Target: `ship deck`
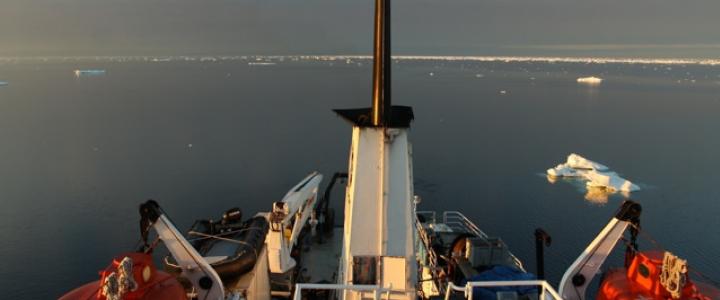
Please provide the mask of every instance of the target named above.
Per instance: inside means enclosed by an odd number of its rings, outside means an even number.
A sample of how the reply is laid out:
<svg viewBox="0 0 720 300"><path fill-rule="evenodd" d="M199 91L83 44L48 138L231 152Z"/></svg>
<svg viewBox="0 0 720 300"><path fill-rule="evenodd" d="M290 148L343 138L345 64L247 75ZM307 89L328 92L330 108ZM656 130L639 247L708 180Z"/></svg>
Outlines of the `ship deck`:
<svg viewBox="0 0 720 300"><path fill-rule="evenodd" d="M328 234L322 235L322 240L315 237L309 238L302 250L302 258L300 264L300 276L299 281L306 283L335 283L337 280L337 276L342 248L343 234L343 227L338 227L333 229L332 234Z"/></svg>

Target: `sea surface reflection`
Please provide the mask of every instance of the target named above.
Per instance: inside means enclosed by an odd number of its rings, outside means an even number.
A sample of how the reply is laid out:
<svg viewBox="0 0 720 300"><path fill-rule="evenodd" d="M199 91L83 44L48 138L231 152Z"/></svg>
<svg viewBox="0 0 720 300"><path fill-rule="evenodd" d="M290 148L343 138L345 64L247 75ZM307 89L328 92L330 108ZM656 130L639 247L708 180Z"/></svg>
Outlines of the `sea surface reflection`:
<svg viewBox="0 0 720 300"><path fill-rule="evenodd" d="M246 215L266 210L303 176L316 169L327 175L346 169L351 127L331 112L333 108L363 107L370 104L370 64L361 59L335 61L292 59L251 66L246 59L245 60L135 61L116 60L0 62L0 78L13 83L0 89L0 252L0 283L8 299L50 299L96 276L117 252L133 249L139 237L137 205L148 198L157 199L180 228L186 228L196 219L216 216L229 207L240 206ZM501 237L530 270L534 270L533 230L540 226L553 236L553 244L546 252L546 275L556 285L565 269L601 229L626 196L578 189L571 184L553 183L537 175L575 151L612 166L634 181L654 187L630 195L644 206L642 226L658 242L689 261L691 268L720 281L720 236L710 229L720 228L719 174L720 82L719 66L676 65L669 69L626 64L398 60L394 66L394 104L414 106L416 118L410 133L413 147L416 194L423 196L422 210L461 210L489 234ZM590 74L604 78L599 86L580 86L575 79ZM73 76L76 69L107 69L103 76ZM333 205L340 207L342 191L336 191ZM619 254L610 263L621 262ZM641 248L653 246L641 241Z"/></svg>

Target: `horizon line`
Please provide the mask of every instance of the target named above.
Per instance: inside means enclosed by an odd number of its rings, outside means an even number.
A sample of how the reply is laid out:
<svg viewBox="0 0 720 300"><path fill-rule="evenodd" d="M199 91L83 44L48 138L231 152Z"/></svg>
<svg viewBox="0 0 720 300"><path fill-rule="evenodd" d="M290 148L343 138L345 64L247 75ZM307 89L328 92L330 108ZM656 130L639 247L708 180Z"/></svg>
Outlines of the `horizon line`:
<svg viewBox="0 0 720 300"><path fill-rule="evenodd" d="M558 62L577 63L612 63L635 64L679 64L720 65L720 59L702 58L645 58L589 56L505 56L489 55L485 56L471 55L392 55L393 60L423 60L456 61L503 62L541 62L554 63ZM178 61L202 61L259 59L284 59L323 60L341 60L352 59L367 60L372 59L372 55L347 55L313 54L273 55L252 54L240 55L223 55L219 54L213 55L90 55L66 56L0 56L0 61L61 60L98 60L121 61L135 61L142 60L155 62Z"/></svg>

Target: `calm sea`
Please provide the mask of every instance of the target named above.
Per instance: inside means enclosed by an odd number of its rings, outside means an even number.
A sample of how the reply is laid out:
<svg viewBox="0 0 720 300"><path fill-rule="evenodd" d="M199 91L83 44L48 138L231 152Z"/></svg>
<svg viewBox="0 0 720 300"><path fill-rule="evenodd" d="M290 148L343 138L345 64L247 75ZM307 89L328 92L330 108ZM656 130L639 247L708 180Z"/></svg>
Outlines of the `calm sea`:
<svg viewBox="0 0 720 300"><path fill-rule="evenodd" d="M137 205L149 198L156 199L183 230L196 219L215 217L234 205L243 208L245 215L266 210L306 174L317 169L328 177L346 169L351 128L330 109L368 106L370 99L371 72L369 61L284 60L272 65L249 65L247 60L153 62L92 60L4 61L0 64L0 80L10 83L0 88L0 281L4 299L52 299L87 281L99 279L97 273L119 252L133 249L139 237ZM420 210L461 210L490 235L501 236L530 270L534 270L533 230L541 226L554 237L546 252L548 279L556 285L565 269L608 221L625 196L591 197L575 184L562 181L551 183L542 174L574 151L607 165L644 189L629 196L644 205L642 225L646 233L640 247L648 250L657 243L688 259L691 268L714 280L720 281L720 157L720 66L440 61L402 61L394 64L394 104L414 106L416 118L411 131L414 158L415 192L423 198ZM598 86L578 85L575 78L593 75L606 79ZM104 76L75 77L73 69L106 69ZM333 205L340 206L342 198L336 197ZM618 254L609 263L619 263Z"/></svg>

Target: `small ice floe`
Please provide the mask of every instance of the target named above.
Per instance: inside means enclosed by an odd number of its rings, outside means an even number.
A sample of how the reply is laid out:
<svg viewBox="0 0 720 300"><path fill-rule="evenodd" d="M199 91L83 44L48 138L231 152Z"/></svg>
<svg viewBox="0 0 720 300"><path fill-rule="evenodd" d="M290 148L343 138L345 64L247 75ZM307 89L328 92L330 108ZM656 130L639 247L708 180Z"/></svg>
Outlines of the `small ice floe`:
<svg viewBox="0 0 720 300"><path fill-rule="evenodd" d="M571 167L570 167L565 164L560 164L555 167L551 168L546 171L548 175L554 179L557 177L579 177L580 173Z"/></svg>
<svg viewBox="0 0 720 300"><path fill-rule="evenodd" d="M277 64L274 62L248 62L248 65L251 66L272 66Z"/></svg>
<svg viewBox="0 0 720 300"><path fill-rule="evenodd" d="M574 178L585 181L586 188L596 190L601 189L609 193L622 192L627 193L641 190L640 187L621 177L616 172L610 171L608 167L600 163L588 159L572 152L568 157L565 163L559 164L555 167L551 168L546 171L548 178L553 178L552 183L555 178L564 177Z"/></svg>
<svg viewBox="0 0 720 300"><path fill-rule="evenodd" d="M597 77L592 76L588 77L582 77L577 79L578 84L579 83L591 85L599 85L603 80L604 79Z"/></svg>
<svg viewBox="0 0 720 300"><path fill-rule="evenodd" d="M506 90L502 90L501 89L500 94L504 95L508 93L507 92Z"/></svg>
<svg viewBox="0 0 720 300"><path fill-rule="evenodd" d="M9 82L5 81L0 81L0 88L1 86L5 86L9 85Z"/></svg>
<svg viewBox="0 0 720 300"><path fill-rule="evenodd" d="M639 186L621 177L615 172L605 172L589 171L585 176L588 180L585 186L592 188L604 188L610 192L615 192L619 191L624 192L632 192L640 190Z"/></svg>
<svg viewBox="0 0 720 300"><path fill-rule="evenodd" d="M432 76L430 77L434 76L434 72L429 72L429 76Z"/></svg>
<svg viewBox="0 0 720 300"><path fill-rule="evenodd" d="M476 76L474 77L478 78L482 78L485 76L482 74L478 74L480 73L474 75Z"/></svg>
<svg viewBox="0 0 720 300"><path fill-rule="evenodd" d="M573 153L568 156L566 163L569 166L575 169L593 170L602 171L608 170L608 167L604 165L594 161L585 158L577 154Z"/></svg>
<svg viewBox="0 0 720 300"><path fill-rule="evenodd" d="M98 76L103 75L107 72L106 71L102 69L78 69L74 70L75 77L88 76Z"/></svg>
<svg viewBox="0 0 720 300"><path fill-rule="evenodd" d="M605 171L609 169L606 166L596 162L587 159L577 154L573 153L568 156L568 157L565 163L559 164L555 167L547 170L547 174L551 176L558 177L582 177L585 171Z"/></svg>

